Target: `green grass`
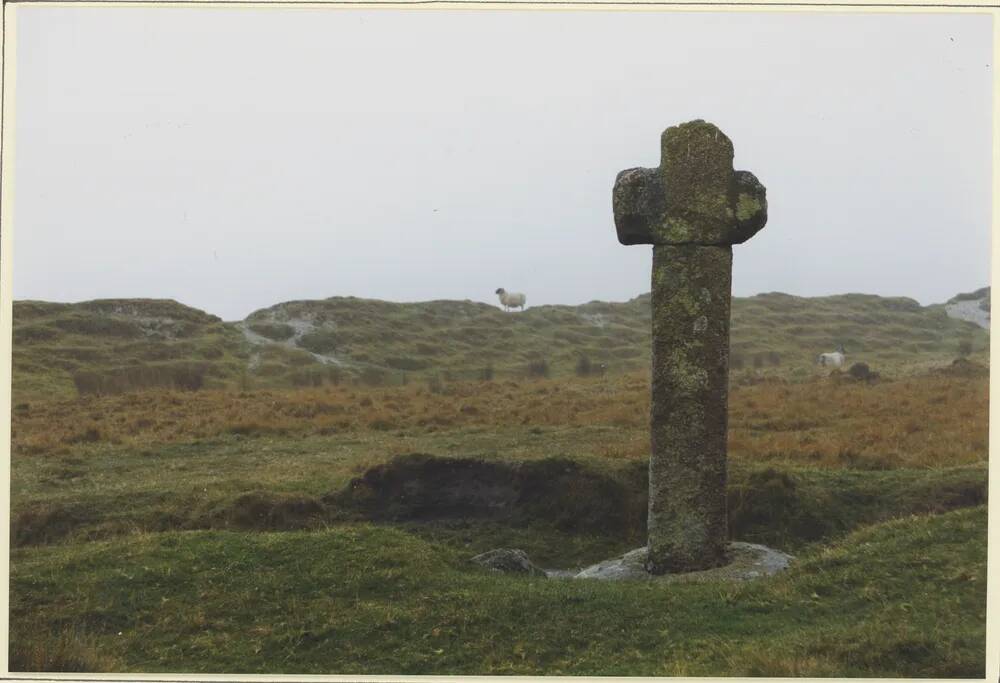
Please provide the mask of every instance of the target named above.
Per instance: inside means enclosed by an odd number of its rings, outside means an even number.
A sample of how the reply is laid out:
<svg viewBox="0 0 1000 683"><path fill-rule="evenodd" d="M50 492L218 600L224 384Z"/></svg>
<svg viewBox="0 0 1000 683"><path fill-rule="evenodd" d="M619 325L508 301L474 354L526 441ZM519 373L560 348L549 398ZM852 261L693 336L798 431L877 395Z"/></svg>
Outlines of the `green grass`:
<svg viewBox="0 0 1000 683"><path fill-rule="evenodd" d="M511 465L526 461L559 463L558 453L572 453L578 473L566 481L567 493L545 492L526 514L536 525L522 518L506 524L489 522L489 534L453 521L424 529L428 537L460 539L483 551L515 539L527 552L567 566L600 560L643 538L647 465L642 460L612 460L600 455L608 438L621 431L599 427L490 431L475 428L401 436L376 431L325 436L234 436L137 448L82 441L74 446L74 455L59 457L17 457L12 470L12 545L76 541L172 529L257 527L245 518L250 494L260 497L257 513L271 515L271 527L294 529L363 518L367 513L348 500L336 498L352 479L401 452L426 452ZM730 460L730 524L738 538L795 551L811 543L830 541L863 525L910 514L937 512L984 503L986 496L986 465L917 469L819 469L801 465L748 463ZM559 529L570 520L607 517L607 522L574 532ZM320 506L299 515L286 509L295 500ZM553 549L565 546L579 547L579 553ZM538 480L557 478L539 469Z"/></svg>
<svg viewBox="0 0 1000 683"><path fill-rule="evenodd" d="M284 341L294 336L295 330L290 325L270 323L254 323L249 326L252 331L260 335L276 341Z"/></svg>
<svg viewBox="0 0 1000 683"><path fill-rule="evenodd" d="M14 670L190 672L526 674L980 676L983 668L986 465L887 467L871 458L812 468L808 457L760 462L736 456L730 462L730 528L739 540L762 542L798 555L796 566L785 575L747 585L625 585L528 579L488 574L468 562L472 555L497 547L517 547L546 568L579 568L643 544L645 462L619 453L617 446L641 436L635 428L595 424L583 426L456 427L432 432L351 430L340 433L230 434L210 438L127 444L81 438L60 454L14 455L12 470L11 665ZM396 470L410 491L408 500L373 498L350 482L410 451L435 453L529 474L533 493L511 514L412 515L456 487L415 464ZM99 430L118 418L113 410L94 423ZM486 492L496 482L474 473Z"/></svg>
<svg viewBox="0 0 1000 683"><path fill-rule="evenodd" d="M70 304L15 303L10 660L11 670L388 674L492 674L977 677L984 675L986 513L986 381L982 365L949 366L964 341L979 364L986 360L986 332L910 300L854 295L808 299L768 294L734 301L728 509L733 538L768 544L798 556L788 573L748 584L629 584L537 579L491 574L468 562L472 555L497 547L518 547L546 568L578 568L643 544L649 384L641 375L620 373L648 363L649 296L618 304L538 307L512 315L473 301L402 304L356 299L292 302L251 316L246 324L277 343L253 347L236 326L175 302L122 300ZM884 378L876 384L814 376L813 355L841 343ZM567 378L588 365L608 364L611 377ZM75 396L78 391L128 392L118 397ZM344 365L318 363L319 352L335 354ZM304 320L314 325L313 337L297 336ZM176 391L186 383L224 391ZM523 379L535 369L555 379ZM405 382L411 387L354 387Z"/></svg>
<svg viewBox="0 0 1000 683"><path fill-rule="evenodd" d="M991 287L985 287L974 291L965 293L960 293L951 298L948 303L968 300L989 299L991 292Z"/></svg>
<svg viewBox="0 0 1000 683"><path fill-rule="evenodd" d="M32 301L19 301L14 303L13 390L14 402L51 399L89 393L114 393L145 388L192 388L233 386L249 361L240 332L214 316L169 300L144 300L110 299L72 304L60 304Z"/></svg>
<svg viewBox="0 0 1000 683"><path fill-rule="evenodd" d="M984 673L986 510L981 506L940 515L911 517L863 529L830 546L806 554L784 575L744 585L623 584L524 578L491 574L468 563L469 551L423 540L401 530L361 524L310 532L246 533L223 531L176 532L129 537L128 541L19 549L12 552L12 669L29 642L81 632L116 669L135 671L384 674L769 675L981 677Z"/></svg>

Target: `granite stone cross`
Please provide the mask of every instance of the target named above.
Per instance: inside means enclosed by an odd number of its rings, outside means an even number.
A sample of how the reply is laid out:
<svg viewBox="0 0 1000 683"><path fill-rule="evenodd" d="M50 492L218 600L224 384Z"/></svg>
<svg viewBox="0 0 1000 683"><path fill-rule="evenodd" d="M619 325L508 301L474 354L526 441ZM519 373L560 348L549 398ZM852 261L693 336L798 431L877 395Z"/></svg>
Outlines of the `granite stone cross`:
<svg viewBox="0 0 1000 683"><path fill-rule="evenodd" d="M659 168L632 168L618 174L612 194L617 237L622 244L652 244L652 384L647 570L653 573L695 571L724 564L727 542L726 497L726 456L732 245L746 241L763 227L767 219L765 189L750 172L733 170L733 144L715 125L698 120L668 128L661 136L661 162Z"/></svg>

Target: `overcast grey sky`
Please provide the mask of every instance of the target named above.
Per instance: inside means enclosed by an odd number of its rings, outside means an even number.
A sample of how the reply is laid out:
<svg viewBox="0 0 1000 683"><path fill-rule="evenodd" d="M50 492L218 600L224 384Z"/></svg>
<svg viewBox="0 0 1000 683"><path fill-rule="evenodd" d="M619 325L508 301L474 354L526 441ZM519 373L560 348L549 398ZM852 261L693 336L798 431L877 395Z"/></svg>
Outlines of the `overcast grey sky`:
<svg viewBox="0 0 1000 683"><path fill-rule="evenodd" d="M802 295L860 292L910 296L928 304L988 284L991 205L992 26L989 15L930 14L462 11L45 7L18 7L14 233L14 297L63 301L110 297L169 297L233 320L283 300L349 295L407 301L447 298L495 302L495 288L526 292L529 305L627 299L649 290L650 247L616 243L610 190L619 169L657 165L659 133L667 126L698 117L714 122L735 141L736 167L753 171L768 189L769 223L753 240L734 249L734 295L781 291Z"/></svg>

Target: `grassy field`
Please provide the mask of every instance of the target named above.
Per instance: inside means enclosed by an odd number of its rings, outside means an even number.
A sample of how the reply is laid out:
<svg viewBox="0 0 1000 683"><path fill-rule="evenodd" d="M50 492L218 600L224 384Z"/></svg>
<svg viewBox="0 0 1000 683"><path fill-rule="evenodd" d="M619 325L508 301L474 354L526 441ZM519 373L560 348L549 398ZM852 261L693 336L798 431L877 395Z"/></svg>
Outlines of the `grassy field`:
<svg viewBox="0 0 1000 683"><path fill-rule="evenodd" d="M169 300L104 300L72 304L20 301L14 304L14 394L19 403L84 394L112 394L145 389L231 389L294 388L358 383L373 386L432 381L438 385L460 380L496 379L501 380L645 371L649 361L650 306L648 293L623 303L593 302L578 306L539 306L509 315L494 305L469 301L397 303L348 297L282 303L253 313L244 321L230 322ZM844 344L850 362L864 362L883 375L904 376L949 362L959 353L984 362L988 352L988 333L974 324L949 318L943 305L922 307L912 299L853 294L810 298L771 293L733 300L731 369L736 373L762 373L800 381L817 375L815 356Z"/></svg>
<svg viewBox="0 0 1000 683"><path fill-rule="evenodd" d="M863 529L801 558L794 569L776 578L747 585L665 585L559 581L490 575L468 567L467 552L384 526L344 525L313 532L247 533L227 531L170 532L134 536L125 547L108 542L49 547L15 554L13 665L32 669L58 665L92 670L410 674L462 674L753 675L981 677L984 673L985 571L985 510L982 506L938 515L907 518Z"/></svg>
<svg viewBox="0 0 1000 683"><path fill-rule="evenodd" d="M846 375L789 377L782 366L734 371L731 391L729 513L734 538L770 544L797 556L789 572L749 584L620 584L493 575L468 560L491 547L518 547L545 568L579 568L644 543L648 391L646 374L628 371L579 378L570 368L550 378L443 379L430 373L395 387L346 380L307 388L156 388L125 394L15 395L12 480L11 670L426 674L545 674L979 677L984 674L988 370L972 362L951 364L954 353L931 370L933 354L914 351L906 370L868 383Z"/></svg>
<svg viewBox="0 0 1000 683"><path fill-rule="evenodd" d="M216 317L172 301L158 300L108 300L68 304L35 301L16 301L13 308L13 394L15 401L42 400L96 392L109 393L148 388L179 388L196 389L206 385L225 385L243 374L247 361L247 353L242 347L242 334Z"/></svg>

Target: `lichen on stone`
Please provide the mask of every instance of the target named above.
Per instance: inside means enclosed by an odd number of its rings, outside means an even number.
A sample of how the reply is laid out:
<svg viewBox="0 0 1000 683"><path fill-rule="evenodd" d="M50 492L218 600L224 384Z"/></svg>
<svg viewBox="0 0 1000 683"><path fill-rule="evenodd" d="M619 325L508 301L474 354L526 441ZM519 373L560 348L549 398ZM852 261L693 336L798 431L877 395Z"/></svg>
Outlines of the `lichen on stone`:
<svg viewBox="0 0 1000 683"><path fill-rule="evenodd" d="M729 245L743 242L762 227L766 219L765 189L751 173L732 170L733 150L731 141L715 126L701 119L666 129L661 138L661 165L656 168L632 168L618 174L613 191L613 206L619 241L623 244L673 244Z"/></svg>
<svg viewBox="0 0 1000 683"><path fill-rule="evenodd" d="M652 378L648 569L653 572L682 572L716 567L723 562L727 535L725 501L729 329L732 244L743 242L764 226L767 217L765 189L750 172L732 170L733 143L713 125L700 120L667 129L661 137L661 165L655 169L631 169L618 175L613 193L616 228L622 244L650 243L654 245L652 279Z"/></svg>
<svg viewBox="0 0 1000 683"><path fill-rule="evenodd" d="M748 220L761 210L761 205L758 199L747 194L740 194L737 204L736 213L736 218L742 221Z"/></svg>

